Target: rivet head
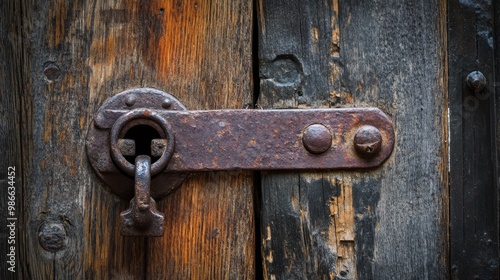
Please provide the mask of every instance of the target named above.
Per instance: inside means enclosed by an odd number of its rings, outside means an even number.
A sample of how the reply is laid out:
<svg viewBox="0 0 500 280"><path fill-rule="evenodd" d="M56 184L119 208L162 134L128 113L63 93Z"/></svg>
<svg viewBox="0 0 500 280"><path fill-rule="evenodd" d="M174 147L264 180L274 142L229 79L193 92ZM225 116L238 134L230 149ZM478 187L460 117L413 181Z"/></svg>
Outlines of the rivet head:
<svg viewBox="0 0 500 280"><path fill-rule="evenodd" d="M48 81L52 82L57 79L60 75L61 74L61 70L58 66L58 65L53 62L48 62L46 63L45 63L43 72L45 76Z"/></svg>
<svg viewBox="0 0 500 280"><path fill-rule="evenodd" d="M134 94L130 94L126 96L125 100L125 104L130 107L134 105L136 102L137 98Z"/></svg>
<svg viewBox="0 0 500 280"><path fill-rule="evenodd" d="M382 144L382 137L379 130L371 125L366 125L359 128L356 132L354 138L354 145L358 155L364 158L370 158L376 155L380 152Z"/></svg>
<svg viewBox="0 0 500 280"><path fill-rule="evenodd" d="M467 84L469 88L470 89L475 92L478 92L483 90L486 85L487 82L485 76L479 71L472 71L467 77Z"/></svg>
<svg viewBox="0 0 500 280"><path fill-rule="evenodd" d="M303 144L307 151L314 154L320 154L325 152L331 147L332 143L332 135L328 128L321 124L312 124L305 129L302 136Z"/></svg>
<svg viewBox="0 0 500 280"><path fill-rule="evenodd" d="M168 99L165 99L162 104L162 107L166 109L170 108L172 105L172 101Z"/></svg>
<svg viewBox="0 0 500 280"><path fill-rule="evenodd" d="M43 223L39 230L39 242L42 247L47 251L56 252L64 248L66 244L66 231L63 225L59 223Z"/></svg>

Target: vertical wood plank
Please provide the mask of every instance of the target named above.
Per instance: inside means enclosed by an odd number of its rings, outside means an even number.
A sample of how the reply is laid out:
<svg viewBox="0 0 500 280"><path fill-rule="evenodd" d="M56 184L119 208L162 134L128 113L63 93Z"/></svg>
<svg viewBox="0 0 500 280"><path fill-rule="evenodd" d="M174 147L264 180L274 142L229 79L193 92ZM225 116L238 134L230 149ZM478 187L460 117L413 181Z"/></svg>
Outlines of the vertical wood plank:
<svg viewBox="0 0 500 280"><path fill-rule="evenodd" d="M267 279L332 279L339 277L350 279L356 275L356 269L354 243L354 212L345 209L353 209L352 186L345 184L344 176L341 172L331 173L283 173L267 172L262 174L262 252L264 276ZM312 108L344 105L351 102L350 94L346 92L340 81L341 66L339 62L339 6L337 1L265 1L259 1L259 56L260 90L258 105L264 108Z"/></svg>
<svg viewBox="0 0 500 280"><path fill-rule="evenodd" d="M26 264L23 273L25 279L83 279L87 278L106 279L118 278L129 279L143 278L145 271L145 256L146 244L144 239L127 239L120 236L118 225L119 213L126 208L126 204L106 190L88 166L84 145L86 132L93 114L103 100L128 87L139 83L140 77L130 75L130 68L135 58L135 37L137 25L136 17L138 6L131 1L104 2L100 1L56 1L25 1L20 5L23 9L23 49L27 64L23 66L24 89L21 94L26 125L22 128L22 138L25 183L23 187L25 202L26 229L22 255Z"/></svg>
<svg viewBox="0 0 500 280"><path fill-rule="evenodd" d="M358 278L363 279L385 279L389 278L412 279L441 279L447 277L448 258L447 254L448 204L447 105L446 4L442 1L420 1L414 2L377 1L373 2L341 5L341 58L346 68L345 84L353 93L356 104L366 104L379 107L392 117L396 131L396 143L392 158L379 171L362 174L353 192L356 216L359 220L356 225L356 247L358 254ZM362 8L369 4L370 9Z"/></svg>
<svg viewBox="0 0 500 280"><path fill-rule="evenodd" d="M447 277L447 113L445 109L447 105L445 4L438 1L401 2L397 1L346 2L300 1L264 1L259 1L259 35L260 91L259 104L265 108L285 108L331 106L373 106L381 108L393 119L397 137L394 155L379 169L360 172L336 172L321 174L265 173L262 180L263 210L261 228L265 276L269 279L307 278L326 279L439 279ZM324 214L340 202L328 181L341 182L346 186L342 191L346 197L352 192L352 211L338 212L332 211L333 217ZM328 225L354 220L354 234L350 235L335 230L328 232ZM353 268L342 269L347 261L338 257L346 252L353 252ZM318 234L325 241L321 247L312 242ZM336 248L337 241L343 235L345 248ZM328 199L319 200L323 195L335 203L327 203ZM297 248L285 245L294 244Z"/></svg>
<svg viewBox="0 0 500 280"><path fill-rule="evenodd" d="M143 15L147 19L147 28L156 31L148 34L147 38L148 44L145 53L145 63L155 68L146 79L178 97L188 109L246 108L252 101L252 66L251 47L252 5L251 1L223 1L157 1L151 3ZM253 279L255 275L255 254L252 174L248 172L236 173L221 172L204 174L192 175L182 187L158 205L165 209L167 229L163 238L151 239L148 243L147 279Z"/></svg>
<svg viewBox="0 0 500 280"><path fill-rule="evenodd" d="M189 179L185 184L163 203L166 215L166 234L163 238L151 240L148 249L148 279L255 279L255 244L253 231L254 227L253 217L252 193L248 193L252 182L250 173L220 173L203 174Z"/></svg>
<svg viewBox="0 0 500 280"><path fill-rule="evenodd" d="M496 279L500 278L499 263L499 241L498 176L497 141L495 135L498 124L495 115L495 88L497 83L494 60L494 26L499 23L495 20L493 1L474 2L466 1L448 1L449 37L450 141L450 153L451 157L450 182L451 274L454 279ZM487 82L486 88L477 94L466 85L467 75L474 70L480 71L486 76Z"/></svg>
<svg viewBox="0 0 500 280"><path fill-rule="evenodd" d="M162 239L124 238L119 233L119 213L127 208L128 202L120 199L108 191L93 173L87 161L84 143L87 129L95 112L107 98L126 89L137 87L155 87L172 93L191 109L241 108L252 101L251 62L251 4L241 1L141 1L68 1L56 0L43 2L26 0L20 4L24 22L22 51L27 63L23 64L24 87L19 93L26 122L22 129L23 165L26 228L21 255L26 263L22 273L25 279L136 279L166 277L201 279L208 277L223 278L245 277L251 279L254 275L254 229L251 173L195 175L176 193L159 204L159 210L165 212L170 225Z"/></svg>

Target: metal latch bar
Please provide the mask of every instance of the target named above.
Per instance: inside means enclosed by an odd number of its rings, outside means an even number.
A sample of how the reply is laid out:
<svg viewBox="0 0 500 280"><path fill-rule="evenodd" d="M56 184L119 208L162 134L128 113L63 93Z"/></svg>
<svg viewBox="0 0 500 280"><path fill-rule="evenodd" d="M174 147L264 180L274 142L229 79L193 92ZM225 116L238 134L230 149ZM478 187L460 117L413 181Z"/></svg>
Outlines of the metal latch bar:
<svg viewBox="0 0 500 280"><path fill-rule="evenodd" d="M296 109L287 110L232 110L188 111L178 99L164 92L148 88L139 88L125 91L107 100L98 111L88 131L86 144L88 157L91 165L98 175L113 192L127 199L134 197L134 160L139 154L151 157L151 196L156 199L166 196L192 171L242 170L308 170L373 168L382 164L391 155L395 140L392 122L382 111L376 108Z"/></svg>
<svg viewBox="0 0 500 280"><path fill-rule="evenodd" d="M156 110L171 126L175 136L175 147L173 156L163 172L231 170L245 169L256 170L272 170L337 169L370 168L379 166L390 156L394 143L394 133L391 122L383 112L376 108L330 109L255 110L174 111ZM377 129L381 137L380 150L370 158L357 153L354 139L357 131L364 126L371 126ZM330 145L323 153L311 153L306 147L307 142L320 141L324 139L305 139L306 128L314 124L323 126L327 132L326 137L330 137ZM121 110L106 110L102 114L113 117L102 118L99 127L110 128L117 118L131 111ZM145 111L150 109L135 109Z"/></svg>

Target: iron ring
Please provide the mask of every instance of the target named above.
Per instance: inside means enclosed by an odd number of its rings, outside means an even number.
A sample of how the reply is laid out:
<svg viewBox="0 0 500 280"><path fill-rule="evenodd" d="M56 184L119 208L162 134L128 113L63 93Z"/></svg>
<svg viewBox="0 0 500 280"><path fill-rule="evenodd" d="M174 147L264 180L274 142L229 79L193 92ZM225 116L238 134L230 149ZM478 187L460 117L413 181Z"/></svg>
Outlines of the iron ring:
<svg viewBox="0 0 500 280"><path fill-rule="evenodd" d="M151 177L159 173L166 168L173 154L174 146L174 134L171 125L158 113L149 109L135 109L119 117L113 125L110 135L111 156L116 165L129 175L134 177L135 171L135 165L127 161L118 148L118 139L120 132L127 123L136 119L147 119L156 122L163 130L168 143L160 158L151 165Z"/></svg>

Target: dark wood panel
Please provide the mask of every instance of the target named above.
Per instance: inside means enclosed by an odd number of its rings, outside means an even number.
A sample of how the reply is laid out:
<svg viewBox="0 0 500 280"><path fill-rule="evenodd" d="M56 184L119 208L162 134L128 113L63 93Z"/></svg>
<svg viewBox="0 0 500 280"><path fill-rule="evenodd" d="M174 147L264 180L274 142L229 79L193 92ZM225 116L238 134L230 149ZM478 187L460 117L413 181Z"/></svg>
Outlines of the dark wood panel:
<svg viewBox="0 0 500 280"><path fill-rule="evenodd" d="M20 233L22 198L21 190L22 180L22 167L20 159L21 149L19 135L21 130L20 97L19 92L20 82L20 68L22 61L18 47L21 39L17 32L20 20L19 13L19 5L13 2L3 3L0 13L0 79L1 83L0 90L0 147L2 147L2 157L0 161L0 221L1 225L0 230L0 279L17 279L22 265L22 260L19 255ZM15 191L14 200L12 195Z"/></svg>
<svg viewBox="0 0 500 280"><path fill-rule="evenodd" d="M468 1L448 1L449 21L449 83L450 105L450 156L451 162L450 179L451 274L453 279L499 279L499 275L498 178L495 131L498 124L495 117L495 95L494 32L494 13L492 1L485 1L480 3ZM486 75L487 85L485 89L477 93L467 87L466 83L467 75L476 69Z"/></svg>
<svg viewBox="0 0 500 280"><path fill-rule="evenodd" d="M379 107L391 117L396 129L396 146L392 157L381 168L365 172L300 173L264 173L262 177L262 217L261 226L264 276L268 279L419 279L441 279L447 277L447 132L446 28L444 3L436 1L417 2L383 1L359 2L285 1L264 1L259 1L259 71L260 85L259 106L266 108L331 107L340 106L353 107L372 106Z"/></svg>
<svg viewBox="0 0 500 280"><path fill-rule="evenodd" d="M106 99L123 90L135 87L153 87L170 92L177 97L190 109L241 108L252 102L251 59L251 4L243 1L107 1L55 1L25 1L21 3L24 38L19 46L26 61L22 68L23 88L17 94L22 100L22 110L26 117L22 132L24 190L26 223L22 251L24 261L23 276L27 279L153 279L159 276L185 278L254 278L254 234L252 184L252 174L242 173L220 176L215 180L204 175L193 175L182 189L158 204L159 211L165 211L169 224L163 238L151 239L122 237L119 233L119 213L129 205L108 191L93 173L87 161L84 143L87 129L94 113ZM53 252L41 246L39 240L40 233L51 241ZM214 192L209 185L221 187ZM191 205L202 205L202 217L199 208Z"/></svg>
<svg viewBox="0 0 500 280"><path fill-rule="evenodd" d="M355 273L354 250L343 250L349 253L344 255L338 254L342 247L353 245L353 235L343 239L336 234L336 226L353 231L354 217L335 214L334 210L339 205L338 199L345 190L352 191L351 185L342 190L337 182L342 182L342 174L302 173L280 173L264 172L262 176L262 204L261 239L264 279L330 279L341 273L352 277ZM259 1L258 7L259 29L259 58L260 92L258 100L258 107L269 108L293 108L328 107L337 95L344 94L338 86L336 73L339 69L338 64L332 57L338 55L338 10L337 1L330 2L310 1ZM340 204L346 207L352 207L352 199ZM335 224L336 219L343 219L347 224L343 225Z"/></svg>
<svg viewBox="0 0 500 280"><path fill-rule="evenodd" d="M25 263L22 276L27 279L74 279L89 278L110 279L114 277L142 277L145 272L145 256L146 244L144 239L127 239L120 236L118 225L119 212L126 208L126 202L119 200L104 188L87 163L84 145L86 132L93 113L104 100L119 91L135 84L141 80L129 76L132 57L125 52L132 50L135 30L134 11L138 8L131 3L111 3L79 1L26 1L21 3L23 22L23 54L26 60L22 73L24 84L21 94L26 123L22 131L23 160L25 181L23 188L26 203L23 211L26 218L22 256ZM102 26L104 12L111 13L118 10L129 13L130 22L110 22L106 27ZM106 52L98 46L107 46ZM121 37L117 47L116 37Z"/></svg>
<svg viewBox="0 0 500 280"><path fill-rule="evenodd" d="M354 187L353 196L356 219L356 248L359 279L442 279L448 276L448 201L447 106L448 102L447 87L446 40L446 5L441 1L385 1L363 2L341 4L341 60L345 66L345 86L352 91L356 106L367 104L378 107L391 116L395 126L397 138L392 160L375 172L363 175Z"/></svg>

